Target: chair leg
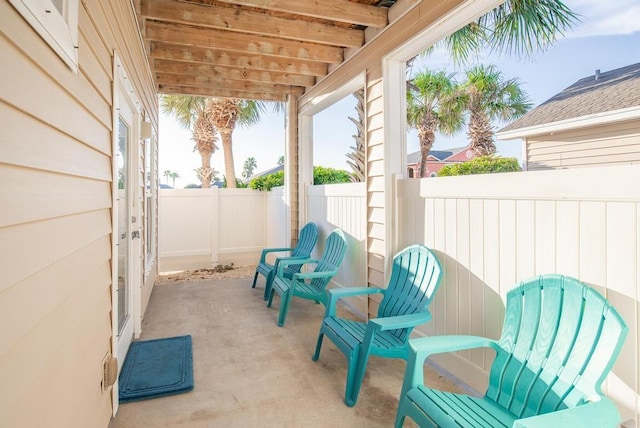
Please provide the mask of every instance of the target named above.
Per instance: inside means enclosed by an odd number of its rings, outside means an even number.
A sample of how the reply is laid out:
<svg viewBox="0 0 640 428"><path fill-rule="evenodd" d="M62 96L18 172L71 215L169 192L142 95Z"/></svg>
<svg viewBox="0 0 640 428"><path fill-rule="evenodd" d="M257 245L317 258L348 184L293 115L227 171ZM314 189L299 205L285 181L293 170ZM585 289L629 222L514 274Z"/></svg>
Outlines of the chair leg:
<svg viewBox="0 0 640 428"><path fill-rule="evenodd" d="M358 351L358 355L354 364L353 378L351 391L349 393L349 400L353 402L354 406L357 401L363 380L371 349L371 345L373 341L373 334L369 330L365 336L364 342L357 347Z"/></svg>
<svg viewBox="0 0 640 428"><path fill-rule="evenodd" d="M311 359L316 362L319 358L322 344L324 335L323 331L323 327L321 327L318 337L317 342L316 348L314 354Z"/></svg>
<svg viewBox="0 0 640 428"><path fill-rule="evenodd" d="M253 280L252 288L255 288L256 287L256 283L259 272L258 273L257 269Z"/></svg>
<svg viewBox="0 0 640 428"><path fill-rule="evenodd" d="M281 297L281 302L278 320L278 326L283 327L286 321L287 316L292 293L288 289Z"/></svg>
<svg viewBox="0 0 640 428"><path fill-rule="evenodd" d="M347 376L345 390L345 397L344 402L348 407L352 407L356 404L357 400L357 392L354 398L353 391L357 365L358 363L359 347L355 347L348 356Z"/></svg>
<svg viewBox="0 0 640 428"><path fill-rule="evenodd" d="M267 304L267 307L271 307L275 291L272 287L269 292L269 296Z"/></svg>
<svg viewBox="0 0 640 428"><path fill-rule="evenodd" d="M266 301L269 298L273 283L274 277L275 276L274 271L272 271L266 276L265 285L265 290L263 299Z"/></svg>
<svg viewBox="0 0 640 428"><path fill-rule="evenodd" d="M404 413L401 408L402 406L402 401L399 406L395 421L394 427L397 428L401 428L403 427L406 415Z"/></svg>

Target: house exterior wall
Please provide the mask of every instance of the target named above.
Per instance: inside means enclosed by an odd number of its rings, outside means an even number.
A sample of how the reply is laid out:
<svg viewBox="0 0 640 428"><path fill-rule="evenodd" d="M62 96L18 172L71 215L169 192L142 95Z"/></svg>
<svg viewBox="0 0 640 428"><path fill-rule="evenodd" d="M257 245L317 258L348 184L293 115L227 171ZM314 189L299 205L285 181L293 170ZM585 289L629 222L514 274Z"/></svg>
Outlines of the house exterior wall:
<svg viewBox="0 0 640 428"><path fill-rule="evenodd" d="M433 174L438 174L439 172L444 166L457 163L469 161L478 156L468 150L462 150L443 160L437 160L434 156L429 156L427 163L427 173L429 178ZM415 163L407 164L408 178L420 178L419 175L420 161Z"/></svg>
<svg viewBox="0 0 640 428"><path fill-rule="evenodd" d="M506 293L520 281L539 274L556 273L572 276L596 288L622 315L629 328L629 333L620 355L604 385L604 392L615 401L624 421L637 418L640 399L639 371L640 348L638 334L640 321L640 188L629 184L640 182L640 165L434 178L419 180L403 180L398 184L400 245L420 242L434 249L443 267L443 282L430 307L434 319L415 331L421 335L467 334L500 338ZM474 350L434 356L435 361L480 392L484 392L492 355L490 351Z"/></svg>
<svg viewBox="0 0 640 428"><path fill-rule="evenodd" d="M556 132L551 135L534 136L526 138L526 161L528 170L535 170L584 167L609 165L640 164L640 119L636 120L599 126L587 127L568 131Z"/></svg>
<svg viewBox="0 0 640 428"><path fill-rule="evenodd" d="M2 273L0 281L0 426L13 427L41 426L54 427L107 426L113 411L112 387L102 388L103 360L112 354L112 160L113 52L117 51L137 92L148 120L157 130L157 101L138 35L130 2L95 0L79 3L79 72L74 74L8 2L0 2L0 55L3 59L0 74L0 172L3 184L0 194L0 269ZM157 267L146 270L149 283L153 283ZM148 295L148 284L142 295Z"/></svg>

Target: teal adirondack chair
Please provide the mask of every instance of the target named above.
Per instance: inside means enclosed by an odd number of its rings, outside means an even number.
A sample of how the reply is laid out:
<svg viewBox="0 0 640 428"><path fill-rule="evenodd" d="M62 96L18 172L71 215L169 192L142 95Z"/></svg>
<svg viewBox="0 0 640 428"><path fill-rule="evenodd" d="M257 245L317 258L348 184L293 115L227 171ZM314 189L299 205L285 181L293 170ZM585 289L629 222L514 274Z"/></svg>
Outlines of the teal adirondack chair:
<svg viewBox="0 0 640 428"><path fill-rule="evenodd" d="M619 353L627 333L627 328L622 318L599 293L573 278L557 275L544 275L523 282L507 294L506 311L502 335L498 341L476 336L436 336L410 340L411 355L408 363L395 423L396 428L401 428L407 415L421 427L452 426L477 427L618 427L620 416L613 402L602 394L601 385ZM469 349L488 346L497 352L490 371L488 388L483 398L445 392L424 387L423 365L426 358L433 354Z"/></svg>
<svg viewBox="0 0 640 428"><path fill-rule="evenodd" d="M282 327L285 323L289 307L292 297L298 297L312 300L326 304L326 296L325 289L331 279L336 275L345 255L347 246L346 238L341 230L336 229L327 237L321 259L293 260L280 261L277 274L273 282L268 302L270 308L275 292L281 297L278 322L278 326ZM286 269L293 264L299 264L298 270L304 265L316 264L314 270L308 273L294 273L290 279L285 274Z"/></svg>
<svg viewBox="0 0 640 428"><path fill-rule="evenodd" d="M297 245L293 248L266 248L262 250L261 257L256 269L252 287L255 288L258 274L262 274L265 278L265 282L264 301L269 297L274 276L277 271L279 263L284 260L301 260L308 259L317 241L318 235L318 229L315 223L309 221L300 231ZM285 277L290 278L296 273L300 271L301 264L291 264L282 272ZM275 258L274 264L269 264L266 260L266 255L273 252L289 252L291 256Z"/></svg>
<svg viewBox="0 0 640 428"><path fill-rule="evenodd" d="M345 397L345 404L350 407L356 405L369 356L374 355L390 358L408 359L408 339L414 327L427 322L432 318L427 308L440 284L441 268L436 256L424 245L411 245L400 252L394 257L391 275L386 289L361 287L329 290L329 298L323 322L320 329L313 361L318 360L324 335L329 338L347 358L348 364ZM383 298L378 309L377 317L366 322L344 319L336 315L336 305L339 299L346 297L367 294L382 294Z"/></svg>

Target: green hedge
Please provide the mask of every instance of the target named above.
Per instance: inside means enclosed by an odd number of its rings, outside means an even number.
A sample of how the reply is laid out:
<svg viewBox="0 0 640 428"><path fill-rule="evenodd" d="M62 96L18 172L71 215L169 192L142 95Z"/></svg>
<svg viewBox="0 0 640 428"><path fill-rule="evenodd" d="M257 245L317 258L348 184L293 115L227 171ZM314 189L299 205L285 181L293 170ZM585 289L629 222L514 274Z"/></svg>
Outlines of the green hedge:
<svg viewBox="0 0 640 428"><path fill-rule="evenodd" d="M265 191L269 191L273 187L284 186L284 171L278 171L278 172L260 177L254 179L249 182L249 187L256 190Z"/></svg>
<svg viewBox="0 0 640 428"><path fill-rule="evenodd" d="M451 176L508 172L522 171L517 158L511 157L503 157L491 155L488 156L482 156L466 162L448 165L444 167L438 172L438 176Z"/></svg>
<svg viewBox="0 0 640 428"><path fill-rule="evenodd" d="M316 166L314 169L314 185L345 183L351 182L350 176L347 171L324 167ZM249 187L256 190L265 191L269 191L272 187L284 186L284 171L278 171L278 172L257 178L253 180L249 183Z"/></svg>

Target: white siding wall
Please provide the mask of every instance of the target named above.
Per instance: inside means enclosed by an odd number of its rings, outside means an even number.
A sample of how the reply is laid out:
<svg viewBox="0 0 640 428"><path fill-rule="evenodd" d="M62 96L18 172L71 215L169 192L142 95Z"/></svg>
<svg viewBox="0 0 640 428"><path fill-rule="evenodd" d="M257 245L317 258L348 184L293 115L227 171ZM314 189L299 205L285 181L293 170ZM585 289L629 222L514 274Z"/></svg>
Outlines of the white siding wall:
<svg viewBox="0 0 640 428"><path fill-rule="evenodd" d="M0 192L0 310L0 427L98 427L107 425L112 413L111 388L102 388L103 359L112 354L112 286L111 279L112 221L112 160L113 52L117 51L146 112L155 128L157 121L157 101L130 2L97 0L79 3L78 74L71 71L8 2L0 2L0 157L0 177L3 184ZM155 266L150 268L150 277L154 275Z"/></svg>
<svg viewBox="0 0 640 428"><path fill-rule="evenodd" d="M626 122L592 127L562 132L556 132L551 135L539 136L528 138L526 142L527 170L558 168L567 168L630 164L640 164L640 120Z"/></svg>
<svg viewBox="0 0 640 428"><path fill-rule="evenodd" d="M420 241L435 250L444 268L444 281L432 304L433 320L417 332L421 334L473 334L498 338L502 327L505 294L519 281L542 273L560 273L578 278L602 292L625 318L630 330L622 352L605 385L606 393L616 401L624 419L637 418L638 406L640 348L638 339L640 303L640 186L640 165L583 169L406 180L399 182L399 241L402 246ZM435 359L478 390L484 391L485 375L491 361L487 352L471 351Z"/></svg>
<svg viewBox="0 0 640 428"><path fill-rule="evenodd" d="M365 183L349 183L307 187L307 220L315 222L319 228L319 235L318 242L313 257L319 257L324 247L324 243L328 235L336 228L342 229L347 239L347 253L338 274L332 281L330 287L341 287L366 286L366 190ZM358 314L364 317L367 310L367 303L365 298L349 300L349 303Z"/></svg>

